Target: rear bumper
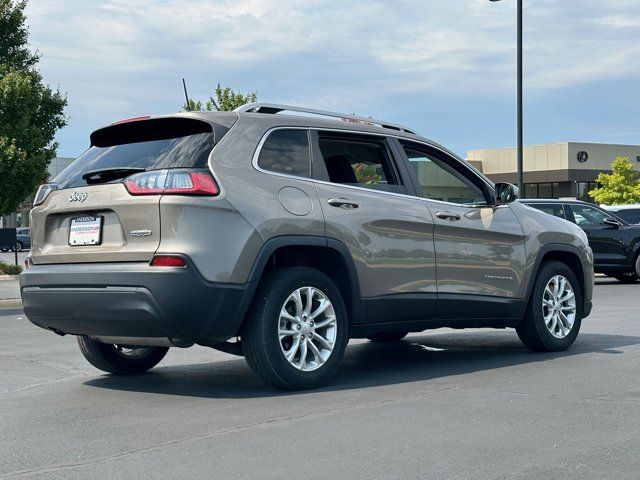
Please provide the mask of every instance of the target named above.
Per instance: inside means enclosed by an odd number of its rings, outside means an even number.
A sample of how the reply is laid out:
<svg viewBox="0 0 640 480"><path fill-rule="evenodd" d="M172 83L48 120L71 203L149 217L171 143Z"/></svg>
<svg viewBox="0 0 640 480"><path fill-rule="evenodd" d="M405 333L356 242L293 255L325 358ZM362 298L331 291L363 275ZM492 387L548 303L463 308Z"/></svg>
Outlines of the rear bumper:
<svg viewBox="0 0 640 480"><path fill-rule="evenodd" d="M25 315L34 324L58 333L103 336L153 337L182 338L206 342L221 342L236 335L244 317L249 301L250 284L241 285L214 283L205 281L189 261L186 268L151 267L146 263L126 263L39 265L32 266L19 276L20 286Z"/></svg>

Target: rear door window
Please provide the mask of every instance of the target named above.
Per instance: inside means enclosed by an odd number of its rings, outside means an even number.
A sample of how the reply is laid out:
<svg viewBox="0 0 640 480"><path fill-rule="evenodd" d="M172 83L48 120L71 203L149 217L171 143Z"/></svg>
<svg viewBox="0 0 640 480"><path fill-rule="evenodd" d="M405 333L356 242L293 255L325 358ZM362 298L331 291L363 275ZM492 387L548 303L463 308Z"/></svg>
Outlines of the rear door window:
<svg viewBox="0 0 640 480"><path fill-rule="evenodd" d="M404 187L385 138L381 137L318 131L318 146L330 182L334 183L354 186L397 193L405 193Z"/></svg>
<svg viewBox="0 0 640 480"><path fill-rule="evenodd" d="M82 178L83 174L93 171L116 168L138 168L149 170L172 168L203 168L207 166L209 155L215 143L215 136L211 125L202 121L186 118L160 118L112 125L96 131L91 136L91 146L53 180L62 188L69 188L87 185L87 181Z"/></svg>
<svg viewBox="0 0 640 480"><path fill-rule="evenodd" d="M278 129L270 133L264 142L258 156L258 165L261 169L277 173L305 177L310 177L311 173L311 165L309 148L308 129Z"/></svg>

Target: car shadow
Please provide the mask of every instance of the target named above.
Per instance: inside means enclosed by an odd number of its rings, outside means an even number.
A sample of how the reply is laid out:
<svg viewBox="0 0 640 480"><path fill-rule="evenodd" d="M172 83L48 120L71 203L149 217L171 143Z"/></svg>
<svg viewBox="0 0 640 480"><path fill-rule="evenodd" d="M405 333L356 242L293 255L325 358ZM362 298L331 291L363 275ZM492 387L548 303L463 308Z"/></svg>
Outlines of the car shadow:
<svg viewBox="0 0 640 480"><path fill-rule="evenodd" d="M335 378L329 386L311 391L338 391L429 380L538 362L552 361L564 357L589 353L620 354L619 348L640 344L640 337L619 335L581 334L575 344L567 352L549 353L533 352L523 347L514 332L497 332L493 333L478 333L427 335L413 335L401 342L384 344L368 342L355 344L348 347ZM116 376L106 375L83 382L88 386L106 389L203 398L251 398L284 396L293 394L268 387L249 369L243 358L215 362L158 367L147 374L130 376ZM297 394L304 394L309 392L293 392Z"/></svg>
<svg viewBox="0 0 640 480"><path fill-rule="evenodd" d="M623 286L636 285L640 285L640 283L637 282L633 283L624 283L614 278L604 277L596 277L594 285L618 285Z"/></svg>

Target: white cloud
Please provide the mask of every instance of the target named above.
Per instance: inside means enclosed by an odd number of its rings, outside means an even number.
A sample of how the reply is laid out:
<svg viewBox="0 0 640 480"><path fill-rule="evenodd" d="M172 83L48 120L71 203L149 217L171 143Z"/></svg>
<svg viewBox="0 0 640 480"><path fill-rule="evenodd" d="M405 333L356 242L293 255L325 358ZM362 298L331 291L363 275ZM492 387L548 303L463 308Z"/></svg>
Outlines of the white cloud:
<svg viewBox="0 0 640 480"><path fill-rule="evenodd" d="M268 0L64 0L31 0L27 11L32 43L42 54L42 70L48 83L60 84L69 93L72 128L88 128L73 123L76 117L101 123L126 115L139 113L142 107L153 113L177 110L181 102L180 77L187 76L193 96L205 96L217 80L243 90L258 90L278 101L315 102L313 106L365 112L371 101L403 95L438 95L451 98L478 94L499 96L513 89L515 62L515 1L492 3L487 0L306 1ZM640 2L633 0L586 1L530 0L525 1L525 68L527 89L542 92L573 87L597 80L640 77Z"/></svg>

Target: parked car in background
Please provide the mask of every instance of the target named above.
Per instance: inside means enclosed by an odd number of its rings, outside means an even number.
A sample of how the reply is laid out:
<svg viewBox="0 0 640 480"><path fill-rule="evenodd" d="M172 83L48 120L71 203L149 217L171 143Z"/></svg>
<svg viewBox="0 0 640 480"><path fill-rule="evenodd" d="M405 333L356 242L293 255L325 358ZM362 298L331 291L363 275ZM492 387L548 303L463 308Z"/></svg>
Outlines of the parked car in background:
<svg viewBox="0 0 640 480"><path fill-rule="evenodd" d="M617 212L609 211L590 203L574 200L540 199L523 199L521 203L576 224L586 232L592 249L594 253L594 268L596 273L602 273L615 278L624 283L632 283L640 279L640 225L634 225L619 216Z"/></svg>
<svg viewBox="0 0 640 480"><path fill-rule="evenodd" d="M29 227L22 227L16 229L17 239L17 250L19 251L23 250L27 250L31 248L31 244L30 229Z"/></svg>
<svg viewBox="0 0 640 480"><path fill-rule="evenodd" d="M9 251L9 250L13 251L15 248L19 252L23 250L31 248L30 229L29 227L20 227L16 229L17 243L15 247L13 246L4 246L0 247L0 251L5 252Z"/></svg>
<svg viewBox="0 0 640 480"><path fill-rule="evenodd" d="M524 345L539 351L563 351L572 344L591 309L593 283L592 252L583 231L571 224L518 204L514 185L493 183L453 153L403 126L344 114L268 104L249 104L233 112L194 112L120 122L92 132L90 148L50 183L39 188L32 213L33 245L29 268L19 276L25 314L31 322L56 333L77 335L81 352L96 368L116 374L139 373L154 367L171 347L203 345L244 356L252 369L269 384L286 389L311 388L327 382L336 370L350 337L376 341L400 341L406 334L432 328L515 328Z"/></svg>
<svg viewBox="0 0 640 480"><path fill-rule="evenodd" d="M640 204L633 204L629 205L624 205L602 206L605 210L615 213L617 217L621 218L627 222L631 224L640 224Z"/></svg>

